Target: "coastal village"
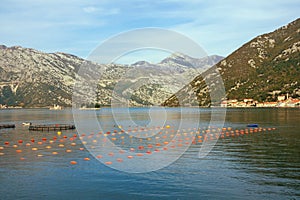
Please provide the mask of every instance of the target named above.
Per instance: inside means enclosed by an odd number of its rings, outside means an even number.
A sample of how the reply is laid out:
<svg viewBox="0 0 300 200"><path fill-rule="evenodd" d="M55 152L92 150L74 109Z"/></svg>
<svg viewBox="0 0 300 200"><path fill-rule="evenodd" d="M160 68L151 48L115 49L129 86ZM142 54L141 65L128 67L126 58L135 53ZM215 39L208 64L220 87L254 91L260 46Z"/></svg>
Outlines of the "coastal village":
<svg viewBox="0 0 300 200"><path fill-rule="evenodd" d="M281 95L277 97L277 101L271 102L259 102L253 99L250 99L246 98L241 101L237 100L238 99L225 100L221 102L221 107L300 107L300 99L296 99L291 97L290 98L288 94L286 95Z"/></svg>
<svg viewBox="0 0 300 200"><path fill-rule="evenodd" d="M277 101L271 102L259 102L255 100L250 98L246 98L241 101L236 99L225 100L221 102L221 107L239 107L237 108L246 107L299 107L300 109L300 99L296 99L291 97L290 98L288 94L286 95L278 96L277 99ZM23 107L17 106L10 106L3 104L5 105L0 104L0 109L19 109ZM63 108L62 107L58 105L53 105L55 106L48 108L51 110L60 110Z"/></svg>

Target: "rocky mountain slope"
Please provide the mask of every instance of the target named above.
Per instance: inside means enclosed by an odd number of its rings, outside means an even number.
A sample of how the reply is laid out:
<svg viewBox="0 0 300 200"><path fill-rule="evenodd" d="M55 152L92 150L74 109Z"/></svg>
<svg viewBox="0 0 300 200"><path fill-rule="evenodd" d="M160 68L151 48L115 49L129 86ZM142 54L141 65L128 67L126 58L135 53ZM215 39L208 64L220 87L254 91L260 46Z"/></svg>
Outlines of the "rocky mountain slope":
<svg viewBox="0 0 300 200"><path fill-rule="evenodd" d="M300 97L300 18L270 33L261 35L253 39L249 42L245 44L226 58L202 74L202 76L198 76L183 88L164 102L163 105L168 106L176 106L183 105L188 106L192 105L209 106L211 103L209 92L214 88L209 88L205 83L204 78L217 79L217 75L214 70L218 70L223 80L227 99L236 99L241 100L245 98L252 98L258 101L274 101L278 95L288 93L294 97ZM216 82L212 84L216 87L219 83ZM181 100L178 100L179 96Z"/></svg>
<svg viewBox="0 0 300 200"><path fill-rule="evenodd" d="M101 77L95 83L97 91L90 91L92 88L87 88L81 95L85 97L86 104L98 102L97 103L103 105L109 105L111 101L112 92L115 91L116 100L129 99L129 105L157 105L163 102L163 100L181 88L184 84L176 79L188 81L192 79L194 75L219 61L222 57L214 56L202 59L196 59L180 54L175 54L156 65L145 62L139 62L129 66L113 64L107 65L102 65L90 62L75 56L63 53L44 53L33 49L18 47L7 47L3 45L0 48L0 104L5 104L14 106L19 105L27 107L45 107L57 104L64 106L71 106L72 102L72 95L74 83L86 82L85 76L77 72L81 66L89 66L95 70L101 71ZM97 99L91 99L88 94L97 92ZM133 69L135 73L131 73Z"/></svg>
<svg viewBox="0 0 300 200"><path fill-rule="evenodd" d="M159 105L195 77L195 74L199 74L214 64L220 61L223 58L219 56L211 56L200 59L195 59L183 54L175 53L158 64L154 64L143 61L138 62L126 67L123 67L124 71L117 77L110 77L108 76L101 78L98 93L98 102L103 105L109 104L111 100L109 95L107 93L108 89L114 89L114 101L124 105L136 106L151 105Z"/></svg>
<svg viewBox="0 0 300 200"><path fill-rule="evenodd" d="M0 83L1 93L0 104L34 106L38 107L41 106L51 105L52 103L56 103L64 105L71 105L71 94L73 81L76 75L76 71L84 61L83 60L73 56L61 53L53 54L48 54L37 51L33 49L27 49L20 47L14 47L8 48L4 46L1 46L0 51Z"/></svg>

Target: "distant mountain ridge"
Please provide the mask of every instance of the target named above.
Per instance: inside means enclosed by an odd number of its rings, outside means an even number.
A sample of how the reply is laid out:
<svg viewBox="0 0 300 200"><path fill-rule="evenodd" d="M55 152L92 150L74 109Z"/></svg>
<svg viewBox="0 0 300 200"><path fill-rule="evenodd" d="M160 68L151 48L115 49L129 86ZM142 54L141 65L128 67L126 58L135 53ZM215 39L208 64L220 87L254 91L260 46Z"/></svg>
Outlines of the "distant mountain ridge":
<svg viewBox="0 0 300 200"><path fill-rule="evenodd" d="M175 53L174 53L170 56L162 60L159 64L162 65L168 65L173 64L171 65L177 64L178 66L194 68L200 67L205 69L206 68L209 66L212 66L217 63L215 62L222 60L224 57L216 55L212 55L201 59L191 57L177 52Z"/></svg>
<svg viewBox="0 0 300 200"><path fill-rule="evenodd" d="M194 105L207 106L211 105L210 97L208 91L210 91L203 78L207 76L217 76L214 72L218 70L225 84L226 96L227 99L236 99L241 100L245 98L252 98L258 101L274 101L278 95L282 95L287 93L296 98L300 96L300 19L298 19L278 29L273 32L261 35L253 39L235 51L226 58L202 74L202 76L198 76L192 81L164 102L162 105L167 106L189 106ZM197 99L193 98L191 94L196 95ZM177 97L182 98L180 103ZM219 83L213 83L217 85Z"/></svg>
<svg viewBox="0 0 300 200"><path fill-rule="evenodd" d="M7 47L4 45L0 45L0 104L15 105L19 105L27 107L45 107L57 104L64 106L71 106L72 102L72 96L74 81L83 82L86 80L78 72L79 68L84 65L89 65L96 69L102 70L101 79L96 83L97 87L97 100L91 99L88 94L95 91L85 91L86 100L90 103L97 103L103 105L109 105L111 101L112 92L120 79L125 83L122 93L117 94L116 98L121 101L129 97L129 102L131 106L154 105L160 105L164 100L183 86L183 85L175 79L181 76L191 81L197 69L201 71L201 72L211 66L209 62L218 63L221 57L216 57L200 59L194 59L195 63L197 60L204 65L198 65L198 69L189 67L192 65L189 61L185 62L188 66L177 63L176 56L171 59L169 63L153 64L142 61L129 66L114 64L105 65L94 63L66 53L46 53L28 48L23 48L19 46ZM128 71L135 68L143 69L133 77L128 75ZM129 87L137 83L142 87L133 89ZM145 83L145 71L148 76ZM172 87L169 87L171 83Z"/></svg>

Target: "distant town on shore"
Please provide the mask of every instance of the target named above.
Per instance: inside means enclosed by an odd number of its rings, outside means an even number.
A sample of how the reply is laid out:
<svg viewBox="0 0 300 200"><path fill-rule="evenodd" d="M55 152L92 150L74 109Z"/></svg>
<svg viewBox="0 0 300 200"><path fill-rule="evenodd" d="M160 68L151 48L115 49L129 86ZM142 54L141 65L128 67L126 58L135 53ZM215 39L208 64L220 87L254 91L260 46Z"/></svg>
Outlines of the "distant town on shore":
<svg viewBox="0 0 300 200"><path fill-rule="evenodd" d="M284 95L281 95L277 97L277 101L271 102L259 102L253 99L246 98L241 101L240 101L236 99L225 100L221 102L221 107L300 107L300 99L296 99L291 97L290 98L288 94Z"/></svg>
<svg viewBox="0 0 300 200"><path fill-rule="evenodd" d="M300 99L296 99L291 97L290 98L288 94L286 95L282 95L277 97L277 101L271 102L259 102L251 98L246 98L242 100L232 99L222 101L220 105L222 107L235 107L239 108L246 107L259 107L257 108L266 107L299 107L300 109ZM11 106L0 104L0 109L20 109L24 107L18 106ZM49 107L50 110L62 110L62 107L58 105L54 105L53 107Z"/></svg>

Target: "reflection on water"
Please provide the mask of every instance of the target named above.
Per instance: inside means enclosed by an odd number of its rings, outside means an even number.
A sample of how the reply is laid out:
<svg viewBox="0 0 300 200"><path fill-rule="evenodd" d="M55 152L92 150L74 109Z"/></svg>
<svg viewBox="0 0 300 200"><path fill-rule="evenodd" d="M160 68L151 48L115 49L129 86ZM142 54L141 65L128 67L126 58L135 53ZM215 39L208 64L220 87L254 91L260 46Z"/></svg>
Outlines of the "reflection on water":
<svg viewBox="0 0 300 200"><path fill-rule="evenodd" d="M26 156L26 160L20 160L20 156L12 146L4 150L6 155L0 156L0 178L1 184L0 189L1 199L122 199L192 199L300 199L300 148L300 136L299 132L300 126L300 109L228 109L226 119L225 126L243 129L248 123L257 123L263 127L277 127L276 132L264 132L234 137L227 137L218 141L212 152L203 159L198 159L199 144L192 145L184 155L170 166L154 172L138 174L129 174L110 169L91 157L90 161L82 161L75 165L70 165L69 161L91 156L87 151L79 151L83 146L80 141L76 140L76 146L71 146L70 142L65 144L64 149L69 149L76 153L65 153L60 147L53 145L51 149L46 150L45 146L36 146L44 151L38 150L34 154L24 146L22 154ZM30 132L20 124L25 121L30 121L34 123L74 123L71 110L56 111L30 109L26 110L0 110L0 123L16 123L17 129L0 129L0 146L4 146L4 141L16 141L21 138L27 141L33 138L40 140L45 137L50 138L56 136L56 132ZM137 125L148 126L150 120L149 109L135 108L130 110L130 115ZM97 118L102 126L109 128L115 124L108 108L97 111ZM200 113L200 124L207 127L211 116L209 109L202 109ZM182 118L180 110L172 108L167 113L169 119L175 121ZM187 109L188 117L191 122L199 121L197 113L192 109ZM63 134L71 138L76 132L66 130ZM87 114L83 119L88 125L89 121ZM59 154L55 156L50 154L56 150ZM122 120L122 112L117 113ZM129 120L125 116L122 121ZM37 158L37 154L45 155Z"/></svg>

